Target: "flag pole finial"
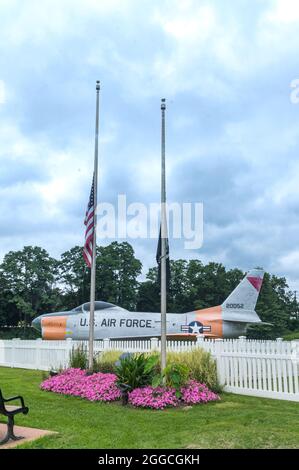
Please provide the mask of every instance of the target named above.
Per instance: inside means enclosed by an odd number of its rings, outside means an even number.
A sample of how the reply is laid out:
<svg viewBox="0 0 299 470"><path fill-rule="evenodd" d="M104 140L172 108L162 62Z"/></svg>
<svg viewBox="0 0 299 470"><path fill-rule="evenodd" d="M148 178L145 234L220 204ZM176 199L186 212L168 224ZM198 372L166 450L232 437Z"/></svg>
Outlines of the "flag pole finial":
<svg viewBox="0 0 299 470"><path fill-rule="evenodd" d="M99 92L100 90L100 82L98 79L96 82L96 91Z"/></svg>
<svg viewBox="0 0 299 470"><path fill-rule="evenodd" d="M166 100L167 99L163 98L161 100L161 110L165 110L166 108Z"/></svg>

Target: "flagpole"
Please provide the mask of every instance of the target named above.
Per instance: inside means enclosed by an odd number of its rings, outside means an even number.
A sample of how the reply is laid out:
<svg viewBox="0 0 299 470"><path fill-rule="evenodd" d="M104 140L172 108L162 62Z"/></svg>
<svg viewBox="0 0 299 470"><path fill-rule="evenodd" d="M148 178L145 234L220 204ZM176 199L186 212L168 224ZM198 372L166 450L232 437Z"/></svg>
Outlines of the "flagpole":
<svg viewBox="0 0 299 470"><path fill-rule="evenodd" d="M166 366L166 309L167 305L166 282L166 243L167 231L166 208L166 193L165 170L165 112L166 108L165 99L161 99L161 104L161 173L161 370L163 371Z"/></svg>
<svg viewBox="0 0 299 470"><path fill-rule="evenodd" d="M96 112L95 135L95 142L94 165L94 221L93 242L91 272L90 297L90 305L89 328L89 352L88 363L89 371L92 372L93 371L94 341L94 322L95 300L96 267L96 240L97 218L97 198L98 176L98 147L99 125L99 99L100 83L98 80L96 83Z"/></svg>

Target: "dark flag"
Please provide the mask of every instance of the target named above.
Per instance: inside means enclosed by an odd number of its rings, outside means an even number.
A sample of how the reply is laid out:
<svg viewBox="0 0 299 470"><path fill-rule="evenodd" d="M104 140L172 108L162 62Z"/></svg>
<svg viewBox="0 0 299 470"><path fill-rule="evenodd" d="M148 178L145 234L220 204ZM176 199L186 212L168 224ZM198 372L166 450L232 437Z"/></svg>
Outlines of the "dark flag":
<svg viewBox="0 0 299 470"><path fill-rule="evenodd" d="M161 264L162 246L161 239L162 241L161 234L161 225L160 228L159 237L156 255L156 259L158 266L158 282L160 285L161 281ZM169 247L168 238L166 238L166 288L168 292L169 290L171 273L170 270Z"/></svg>

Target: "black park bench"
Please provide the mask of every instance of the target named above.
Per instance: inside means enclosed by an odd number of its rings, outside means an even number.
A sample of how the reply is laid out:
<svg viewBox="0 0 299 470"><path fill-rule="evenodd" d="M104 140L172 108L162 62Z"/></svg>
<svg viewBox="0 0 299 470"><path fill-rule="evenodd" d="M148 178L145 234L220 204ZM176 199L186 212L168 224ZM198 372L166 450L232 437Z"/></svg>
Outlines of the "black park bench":
<svg viewBox="0 0 299 470"><path fill-rule="evenodd" d="M7 433L3 440L0 441L0 445L7 443L11 439L15 441L24 438L22 437L18 437L14 435L14 416L19 413L28 414L29 408L25 406L24 401L22 396L16 396L11 398L5 399L2 394L1 389L0 390L0 413L8 418L7 427ZM13 409L7 409L5 404L15 400L20 400L21 406L17 407L13 407Z"/></svg>

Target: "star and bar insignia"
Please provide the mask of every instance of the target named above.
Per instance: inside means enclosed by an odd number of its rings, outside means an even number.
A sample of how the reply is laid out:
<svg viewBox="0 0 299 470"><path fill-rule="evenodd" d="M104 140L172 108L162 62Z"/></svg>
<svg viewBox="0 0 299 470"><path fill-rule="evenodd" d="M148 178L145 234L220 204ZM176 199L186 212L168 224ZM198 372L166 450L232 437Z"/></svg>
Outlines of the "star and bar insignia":
<svg viewBox="0 0 299 470"><path fill-rule="evenodd" d="M183 333L196 334L201 334L205 332L211 332L211 326L207 326L198 321L193 321L188 324L182 325L181 326L181 330Z"/></svg>

